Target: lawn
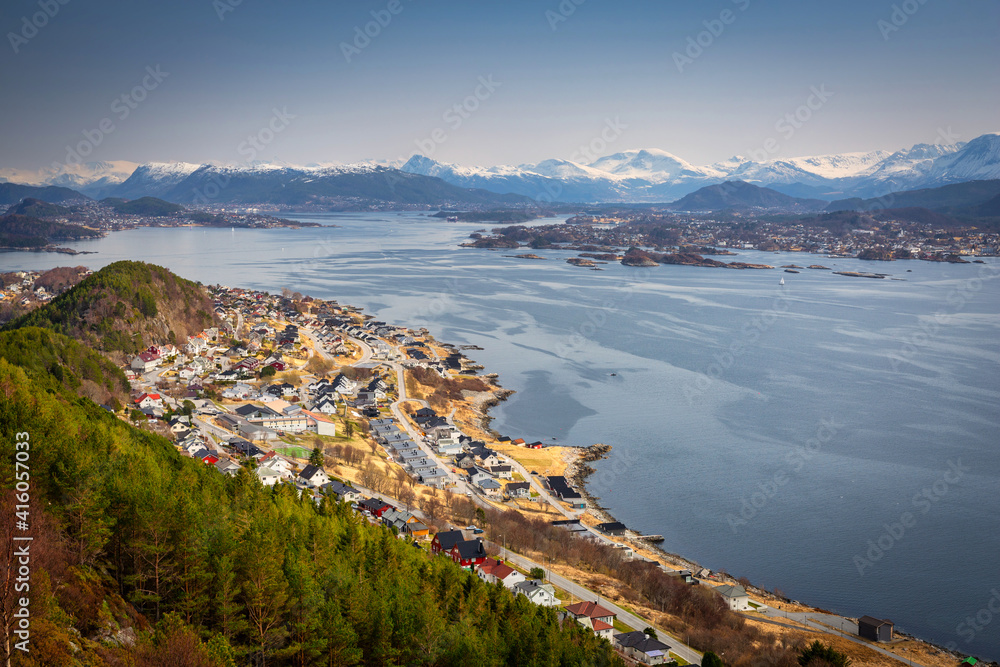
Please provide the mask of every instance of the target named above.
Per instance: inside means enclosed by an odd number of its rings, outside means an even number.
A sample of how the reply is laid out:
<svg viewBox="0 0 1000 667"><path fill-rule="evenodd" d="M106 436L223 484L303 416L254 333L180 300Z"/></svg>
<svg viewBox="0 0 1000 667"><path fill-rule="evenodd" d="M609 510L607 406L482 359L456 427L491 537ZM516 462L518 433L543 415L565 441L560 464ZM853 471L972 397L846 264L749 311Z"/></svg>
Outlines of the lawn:
<svg viewBox="0 0 1000 667"><path fill-rule="evenodd" d="M312 452L312 450L293 445L287 445L285 446L275 446L274 450L284 455L302 459L308 459Z"/></svg>

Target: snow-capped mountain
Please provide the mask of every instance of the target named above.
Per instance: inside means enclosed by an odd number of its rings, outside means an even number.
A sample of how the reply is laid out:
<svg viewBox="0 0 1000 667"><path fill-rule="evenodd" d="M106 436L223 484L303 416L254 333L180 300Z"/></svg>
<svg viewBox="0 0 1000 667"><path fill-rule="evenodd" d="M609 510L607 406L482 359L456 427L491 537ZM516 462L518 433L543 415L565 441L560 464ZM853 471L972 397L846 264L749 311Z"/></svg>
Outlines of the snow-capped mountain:
<svg viewBox="0 0 1000 667"><path fill-rule="evenodd" d="M0 182L70 187L95 198L113 196L129 199L149 195L189 204L224 186L225 194L211 195L227 201L311 201L308 197L396 196L377 187L371 175L407 174L445 181L441 184L404 180L403 189L414 187L404 196L422 202L431 191L456 201L471 195L458 193L454 188L476 189L503 195L517 195L541 202L672 202L708 185L738 180L773 189L790 196L831 201L854 197L877 197L887 193L975 180L1000 179L1000 134L993 132L961 144L920 144L891 153L883 150L755 161L740 155L709 165L694 165L667 151L655 149L628 150L601 157L588 164L562 159L550 159L532 164L463 167L416 154L400 166L371 163L348 164L318 163L307 166L270 163L231 166L167 163L95 162L77 166L57 166L35 171L0 169ZM353 195L348 184L353 178L357 189Z"/></svg>
<svg viewBox="0 0 1000 667"><path fill-rule="evenodd" d="M521 194L543 201L564 201L593 202L600 201L669 202L689 194L704 186L731 180L739 180L771 188L792 196L831 200L851 196L870 197L901 190L937 186L953 182L1000 178L1000 134L987 134L964 144L921 144L893 153L884 150L756 161L740 156L705 166L694 165L666 151L650 149L629 150L600 158L587 165L558 159L515 166L471 167L444 163L419 155L414 156L400 168L405 171L438 177L457 185Z"/></svg>
<svg viewBox="0 0 1000 667"><path fill-rule="evenodd" d="M149 195L182 204L206 205L217 204L270 204L294 207L309 205L332 206L348 205L364 200L373 200L390 204L431 206L481 204L495 207L528 201L525 197L503 195L484 190L470 190L450 184L444 180L406 172L370 163L342 165L319 165L311 167L298 167L281 164L259 163L242 166L197 165L185 163L152 163L139 166L130 178L115 189L111 196L127 198Z"/></svg>
<svg viewBox="0 0 1000 667"><path fill-rule="evenodd" d="M135 169L129 178L111 191L111 196L130 199L146 196L165 198L171 189L183 181L202 166L197 164L179 162L175 163L148 163L140 165Z"/></svg>
<svg viewBox="0 0 1000 667"><path fill-rule="evenodd" d="M71 188L91 197L100 198L112 188L128 179L138 166L136 162L122 161L96 161L76 165L68 164L55 164L50 167L37 170L25 170L13 168L0 168L0 182L7 182L38 186L58 186Z"/></svg>

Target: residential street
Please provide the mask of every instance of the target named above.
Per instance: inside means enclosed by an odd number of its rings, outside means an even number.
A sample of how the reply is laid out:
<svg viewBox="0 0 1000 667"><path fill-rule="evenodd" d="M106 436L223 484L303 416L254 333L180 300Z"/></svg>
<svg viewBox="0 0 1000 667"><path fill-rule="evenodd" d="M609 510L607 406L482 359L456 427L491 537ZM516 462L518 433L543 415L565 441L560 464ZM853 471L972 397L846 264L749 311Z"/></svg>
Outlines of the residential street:
<svg viewBox="0 0 1000 667"><path fill-rule="evenodd" d="M592 591L553 572L541 564L519 555L507 552L508 559L524 569L529 570L535 567L539 567L545 570L548 578L552 583L582 600L589 601L597 601L606 608L616 613L619 620L636 630L642 630L652 625L601 597ZM671 651L689 663L697 665L701 665L701 654L684 644L679 640L662 629L654 627L660 639L671 647Z"/></svg>

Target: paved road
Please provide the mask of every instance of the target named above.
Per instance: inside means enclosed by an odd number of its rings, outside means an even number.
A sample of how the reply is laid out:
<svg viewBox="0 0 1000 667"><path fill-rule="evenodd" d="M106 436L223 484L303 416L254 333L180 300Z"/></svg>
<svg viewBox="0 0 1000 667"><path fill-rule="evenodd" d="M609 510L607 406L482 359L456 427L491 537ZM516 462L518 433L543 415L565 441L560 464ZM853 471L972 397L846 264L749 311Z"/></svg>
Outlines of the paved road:
<svg viewBox="0 0 1000 667"><path fill-rule="evenodd" d="M527 558L507 551L508 560L527 570L536 567L541 567L546 570L549 580L558 587L583 600L590 601L598 601L604 607L616 613L618 620L638 631L653 625L649 622L640 618L610 602L602 598L592 591L549 570L542 565ZM670 646L673 653L690 663L696 665L701 665L701 654L684 644L680 640L660 628L656 628L658 637Z"/></svg>
<svg viewBox="0 0 1000 667"><path fill-rule="evenodd" d="M506 464L511 466L513 470L517 471L544 500L568 519L574 520L579 518L585 512L581 511L576 512L569 510L546 490L536 475L531 475L529 471L521 464L509 457L498 452L498 457Z"/></svg>

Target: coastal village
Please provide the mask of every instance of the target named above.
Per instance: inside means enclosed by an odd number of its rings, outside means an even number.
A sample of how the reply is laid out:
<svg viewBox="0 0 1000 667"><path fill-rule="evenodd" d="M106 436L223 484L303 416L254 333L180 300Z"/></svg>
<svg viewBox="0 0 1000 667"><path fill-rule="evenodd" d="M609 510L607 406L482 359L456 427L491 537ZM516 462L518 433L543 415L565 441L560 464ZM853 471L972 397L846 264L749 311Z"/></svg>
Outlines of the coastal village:
<svg viewBox="0 0 1000 667"><path fill-rule="evenodd" d="M862 213L846 212L822 215L814 219L770 219L756 212L732 212L729 218L624 209L620 211L575 215L564 224L500 227L492 229L490 235L475 231L466 246L484 248L515 248L526 246L537 249L562 249L601 253L620 253L622 248L639 247L662 251L672 249L679 253L730 254L732 250L751 249L772 252L801 252L826 256L886 261L912 259L961 263L982 256L996 256L1000 250L1000 235L995 231L973 227L955 228L894 218L879 219ZM612 261L622 257L595 257ZM594 254L580 254L584 258L595 258Z"/></svg>
<svg viewBox="0 0 1000 667"><path fill-rule="evenodd" d="M581 487L591 462L603 457L609 447L562 447L497 435L488 429L487 409L508 394L458 347L436 341L427 333L380 322L352 307L285 291L281 296L230 287L212 287L217 324L174 344L152 346L128 360L125 371L134 391L121 417L171 438L181 452L228 476L253 475L265 486L288 485L315 502L345 502L365 521L382 526L433 556L449 558L490 584L499 584L535 604L559 609L561 621L574 621L607 640L632 664L700 664L700 654L662 629L664 620L655 610L624 605L614 580L599 578L535 552L531 561L494 529L485 540L486 511L513 509L566 531L576 541L601 545L619 561L646 561L682 584L708 587L730 609L777 633L812 632L854 647L869 646L886 664L908 659L933 667L956 664L949 653L893 633L892 622L870 617L845 620L752 587L749 581L706 570L653 547L660 537L640 535L601 511Z"/></svg>

